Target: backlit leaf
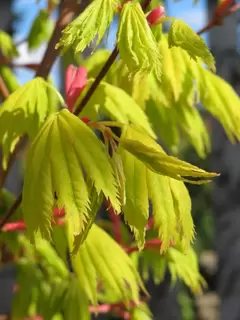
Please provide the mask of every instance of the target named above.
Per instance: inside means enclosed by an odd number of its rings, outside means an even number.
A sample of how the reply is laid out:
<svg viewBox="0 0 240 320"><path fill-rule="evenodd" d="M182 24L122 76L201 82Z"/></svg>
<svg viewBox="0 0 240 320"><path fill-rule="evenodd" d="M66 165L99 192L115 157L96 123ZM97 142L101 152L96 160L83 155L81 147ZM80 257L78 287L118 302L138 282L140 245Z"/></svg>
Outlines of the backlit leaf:
<svg viewBox="0 0 240 320"><path fill-rule="evenodd" d="M201 83L201 100L207 110L220 122L224 129L230 141L233 142L236 140L240 140L240 130L239 126L240 116L240 100L238 96L232 87L228 83L218 76L213 74L207 70L202 69L204 68L199 67ZM204 89L207 88L208 90Z"/></svg>
<svg viewBox="0 0 240 320"><path fill-rule="evenodd" d="M139 291L141 284L139 276L130 258L118 244L106 233L100 228L95 225L93 225L86 240L80 248L76 255L71 255L72 264L80 282L92 303L97 304L97 278L99 281L103 280L105 285L112 290L117 301L122 301L126 303L130 301L137 303L139 302ZM69 244L71 249L71 236ZM69 229L69 233L71 234L71 229Z"/></svg>
<svg viewBox="0 0 240 320"><path fill-rule="evenodd" d="M124 4L120 17L120 21L117 38L120 55L123 60L126 64L128 68L131 75L133 75L139 72L141 75L150 73L152 70L160 81L161 77L161 57L154 37L150 28L148 24L145 16L140 4L135 1L131 1Z"/></svg>
<svg viewBox="0 0 240 320"><path fill-rule="evenodd" d="M180 47L188 52L188 53L195 61L197 57L202 59L204 63L210 67L215 72L215 62L213 57L206 45L203 39L192 30L183 20L175 19L171 25L168 35L169 46L171 47L175 46Z"/></svg>
<svg viewBox="0 0 240 320"><path fill-rule="evenodd" d="M136 130L129 126L127 126L121 138L121 146L136 157L141 161L146 164L149 169L160 174L165 175L178 180L183 180L194 183L194 180L188 180L184 177L205 178L209 179L217 176L217 173L209 173L195 166L171 156L166 155L162 148L152 139L148 136ZM201 180L196 182L199 183L207 182L210 180Z"/></svg>
<svg viewBox="0 0 240 320"><path fill-rule="evenodd" d="M86 219L90 218L91 211L89 207L89 196L82 169L93 182L98 194L102 191L106 198L110 200L114 208L118 213L120 209L117 197L117 190L110 162L102 144L88 126L67 110L63 110L50 116L39 132L30 149L28 156L23 191L23 210L29 236L33 239L35 234L39 231L43 237L49 239L51 236L52 211L55 204L54 193L56 193L57 199L56 205L60 209L65 208L66 217L73 226L74 231L72 235L77 235L81 233L86 225Z"/></svg>
<svg viewBox="0 0 240 320"><path fill-rule="evenodd" d="M24 85L20 87L11 94L0 107L0 143L2 144L4 152L4 161L3 166L5 169L8 156L13 150L19 138L25 133L33 140L46 118L49 111L49 90L51 90L57 99L63 104L64 104L63 100L58 92L44 80L41 78L35 78Z"/></svg>
<svg viewBox="0 0 240 320"><path fill-rule="evenodd" d="M74 48L75 53L83 51L86 47L90 45L97 35L96 47L99 44L111 22L112 22L114 15L117 11L117 6L121 3L117 0L93 0L83 12L64 29L62 36L59 43L57 44L56 48L63 47L62 51L65 51L72 47Z"/></svg>
<svg viewBox="0 0 240 320"><path fill-rule="evenodd" d="M130 122L134 124L145 131L151 136L156 137L150 125L147 117L144 112L134 100L126 93L121 89L117 87L102 81L87 105L80 114L80 117L86 116L93 120L93 109L96 113L95 117L97 118L97 114L101 112L108 116L113 120L115 120L123 124L126 124ZM84 96L84 92L80 97L78 101ZM88 85L92 84L90 80ZM87 91L88 87L85 90Z"/></svg>

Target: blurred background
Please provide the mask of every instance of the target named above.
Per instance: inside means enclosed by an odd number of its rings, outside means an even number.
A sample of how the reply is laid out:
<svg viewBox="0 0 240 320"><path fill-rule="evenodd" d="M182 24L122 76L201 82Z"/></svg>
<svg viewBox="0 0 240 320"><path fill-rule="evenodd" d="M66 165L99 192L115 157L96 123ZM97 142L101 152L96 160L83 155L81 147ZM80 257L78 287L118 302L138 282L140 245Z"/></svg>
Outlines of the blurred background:
<svg viewBox="0 0 240 320"><path fill-rule="evenodd" d="M152 297L150 304L154 319L168 320L175 319L191 320L195 319L204 320L240 320L240 148L239 144L231 145L228 141L221 127L208 114L204 114L212 137L212 152L206 160L200 160L193 149L184 141L180 157L204 169L222 173L220 177L213 184L200 186L188 186L193 202L193 212L197 233L195 248L198 252L201 271L208 284L208 289L201 298L194 299L185 287L179 284L176 288L171 290L168 277L160 286L155 286L150 280L148 288ZM20 0L0 0L0 28L12 34L18 46L20 56L15 62L19 64L40 62L45 49L45 44L37 50L29 53L25 40L30 27L40 8L46 6L46 1ZM209 32L202 35L216 58L217 68L217 73L230 83L240 93L239 18L237 13L230 16L224 20L224 25L214 28ZM192 0L167 0L164 4L168 16L184 19L196 32L201 29L211 17L213 11L217 4L217 0L199 0L195 6ZM14 282L14 268L0 270L0 316L9 312L11 301L11 287ZM6 188L11 192L18 195L22 186L21 166L18 161L13 166L6 183ZM62 62L58 60L51 73L55 83L61 91L63 85ZM112 49L115 43L115 35L118 21L116 19L111 26L108 38L103 41L100 46ZM16 68L16 73L21 84L31 79L35 73L23 68ZM83 5L87 4L87 0L83 0Z"/></svg>

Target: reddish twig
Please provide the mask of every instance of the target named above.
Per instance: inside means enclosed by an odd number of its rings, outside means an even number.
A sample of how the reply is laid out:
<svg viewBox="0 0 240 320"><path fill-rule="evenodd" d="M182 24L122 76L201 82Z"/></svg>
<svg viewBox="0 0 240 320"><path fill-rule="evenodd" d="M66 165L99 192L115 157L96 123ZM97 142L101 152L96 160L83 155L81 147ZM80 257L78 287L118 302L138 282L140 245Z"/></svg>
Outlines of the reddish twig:
<svg viewBox="0 0 240 320"><path fill-rule="evenodd" d="M17 221L8 223L4 223L4 224L1 230L4 232L17 231L27 230L26 229L26 225L23 220L21 220ZM58 225L63 225L65 222L65 218L64 220L65 213L64 209L63 209L59 211L58 209L54 209L53 214L55 218L54 219L55 224Z"/></svg>
<svg viewBox="0 0 240 320"><path fill-rule="evenodd" d="M153 228L154 226L154 219L152 216L151 219L150 217L146 226L146 229L147 231Z"/></svg>
<svg viewBox="0 0 240 320"><path fill-rule="evenodd" d="M0 94L2 97L2 98L6 99L9 95L9 93L8 88L7 88L3 79L1 75L0 76Z"/></svg>
<svg viewBox="0 0 240 320"><path fill-rule="evenodd" d="M50 71L56 59L59 54L60 50L55 49L55 47L61 36L62 31L64 30L67 25L71 22L75 14L79 11L81 7L81 3L77 1L73 0L65 0L61 11L60 16L56 23L56 25L51 38L49 42L42 61L37 71L36 76L42 77L43 78L47 78Z"/></svg>
<svg viewBox="0 0 240 320"><path fill-rule="evenodd" d="M229 16L234 13L240 9L240 5L239 3L234 5L230 8L229 7L233 2L232 0L228 1L228 0L223 3L223 4L216 8L212 18L210 22L208 22L206 26L205 26L196 33L199 35L200 35L208 31L213 27L222 25L225 17Z"/></svg>
<svg viewBox="0 0 240 320"><path fill-rule="evenodd" d="M10 208L8 212L6 214L2 219L0 222L0 231L1 231L6 222L10 219L21 203L22 199L22 195L21 193Z"/></svg>
<svg viewBox="0 0 240 320"><path fill-rule="evenodd" d="M160 248L162 241L158 239L152 239L145 242L145 244L144 249L148 248L152 248L156 247ZM134 246L132 247L126 247L124 248L125 250L128 254L136 251L140 251L139 250L138 246Z"/></svg>

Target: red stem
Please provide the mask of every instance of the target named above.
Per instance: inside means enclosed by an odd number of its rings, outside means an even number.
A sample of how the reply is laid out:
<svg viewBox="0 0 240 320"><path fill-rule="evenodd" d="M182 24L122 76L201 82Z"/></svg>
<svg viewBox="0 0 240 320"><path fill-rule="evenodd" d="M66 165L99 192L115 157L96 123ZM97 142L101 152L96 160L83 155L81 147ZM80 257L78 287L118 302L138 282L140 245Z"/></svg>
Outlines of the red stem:
<svg viewBox="0 0 240 320"><path fill-rule="evenodd" d="M9 95L9 92L7 87L6 86L4 81L2 77L0 75L0 95L5 99L7 99Z"/></svg>
<svg viewBox="0 0 240 320"><path fill-rule="evenodd" d="M23 220L21 220L17 221L8 223L5 223L1 230L4 232L19 231L25 230L26 228L26 226ZM64 219L65 213L64 209L63 209L59 211L58 209L54 209L54 211L55 223L58 225L63 225L64 223Z"/></svg>
<svg viewBox="0 0 240 320"><path fill-rule="evenodd" d="M156 238L157 239L153 239L146 241L144 248L144 249L152 247L152 248L155 247L160 247L162 242L162 241ZM139 250L137 245L132 247L126 247L124 248L125 250L128 254Z"/></svg>

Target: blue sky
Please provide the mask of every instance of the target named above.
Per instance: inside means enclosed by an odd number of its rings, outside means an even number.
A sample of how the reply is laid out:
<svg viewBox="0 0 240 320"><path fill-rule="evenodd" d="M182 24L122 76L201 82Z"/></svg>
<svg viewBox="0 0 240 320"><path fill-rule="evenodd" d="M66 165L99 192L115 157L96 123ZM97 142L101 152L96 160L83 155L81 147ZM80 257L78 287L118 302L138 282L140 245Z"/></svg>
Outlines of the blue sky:
<svg viewBox="0 0 240 320"><path fill-rule="evenodd" d="M197 31L207 23L206 0L199 0L198 4L193 6L193 0L167 0L166 9L169 16L183 19L187 23L196 31ZM22 18L15 25L15 38L17 42L26 38L30 27L39 9L45 7L46 0L41 0L36 4L37 1L31 0L14 0L13 11L18 14ZM26 43L23 43L19 48L20 54L20 58L18 58L16 62L21 63L28 63L26 62L38 63L41 59L45 49L45 44L38 50L29 54L27 48ZM33 72L18 68L16 71L21 83L24 83L32 78L34 74ZM109 49L113 48L115 42L116 24L112 24L109 34L107 45ZM55 82L59 83L56 75L59 65L55 64L53 71L53 75ZM203 37L206 42L207 40L207 36L205 33Z"/></svg>

